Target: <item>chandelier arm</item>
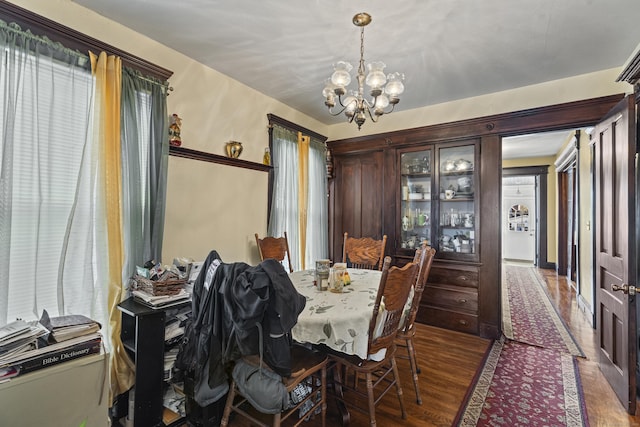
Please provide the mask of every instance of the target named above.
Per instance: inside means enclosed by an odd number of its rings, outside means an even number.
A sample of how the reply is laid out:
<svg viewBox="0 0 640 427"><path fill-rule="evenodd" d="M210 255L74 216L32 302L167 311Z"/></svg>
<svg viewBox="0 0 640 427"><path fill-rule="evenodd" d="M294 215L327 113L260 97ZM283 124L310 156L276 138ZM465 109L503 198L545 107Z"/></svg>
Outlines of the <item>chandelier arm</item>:
<svg viewBox="0 0 640 427"><path fill-rule="evenodd" d="M332 108L329 108L329 112L332 116L336 116L342 114L347 108L349 104L345 105L343 104L341 95L338 95L338 100L339 104L342 108L337 113L333 113L332 110Z"/></svg>
<svg viewBox="0 0 640 427"><path fill-rule="evenodd" d="M395 104L391 104L391 109L389 111L385 112L384 113L384 114L388 114L394 111L395 105L397 105L397 103Z"/></svg>
<svg viewBox="0 0 640 427"><path fill-rule="evenodd" d="M331 109L328 110L330 114L330 115L335 116L337 116L344 112L346 109L346 107L343 107L339 112L333 113Z"/></svg>
<svg viewBox="0 0 640 427"><path fill-rule="evenodd" d="M367 106L365 109L369 117L373 123L377 123L378 120L380 116L379 115L376 119L372 113L371 110L372 109Z"/></svg>

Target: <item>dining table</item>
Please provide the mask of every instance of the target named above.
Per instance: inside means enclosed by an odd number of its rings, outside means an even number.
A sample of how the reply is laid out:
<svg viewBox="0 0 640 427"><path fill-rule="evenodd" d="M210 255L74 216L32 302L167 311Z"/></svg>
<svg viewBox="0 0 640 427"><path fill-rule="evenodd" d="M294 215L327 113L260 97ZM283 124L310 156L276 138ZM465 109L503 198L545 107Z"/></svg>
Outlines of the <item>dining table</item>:
<svg viewBox="0 0 640 427"><path fill-rule="evenodd" d="M321 290L315 284L315 270L311 269L292 272L289 276L297 291L306 298L306 304L304 310L299 314L298 319L292 330L292 337L295 341L316 344L323 344L332 349L341 352L357 356L363 359L367 359L369 323L371 319L381 277L381 271L361 269L347 268L352 283L344 286L341 292L334 292L330 290Z"/></svg>

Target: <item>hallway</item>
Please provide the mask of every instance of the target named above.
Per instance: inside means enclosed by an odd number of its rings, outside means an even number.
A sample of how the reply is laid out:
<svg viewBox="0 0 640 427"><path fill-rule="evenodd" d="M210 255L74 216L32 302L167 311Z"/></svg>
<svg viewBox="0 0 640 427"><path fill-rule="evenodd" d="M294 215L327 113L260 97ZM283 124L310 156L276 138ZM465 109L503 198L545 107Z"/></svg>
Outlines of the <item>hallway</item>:
<svg viewBox="0 0 640 427"><path fill-rule="evenodd" d="M597 357L598 340L595 331L589 323L585 315L578 307L575 291L565 276L558 276L554 270L538 269L545 281L552 301L586 355L586 359L578 359L590 425L592 427L605 426L617 427L636 426L640 427L640 413L637 409L637 416L631 417L625 411L607 382L598 368Z"/></svg>

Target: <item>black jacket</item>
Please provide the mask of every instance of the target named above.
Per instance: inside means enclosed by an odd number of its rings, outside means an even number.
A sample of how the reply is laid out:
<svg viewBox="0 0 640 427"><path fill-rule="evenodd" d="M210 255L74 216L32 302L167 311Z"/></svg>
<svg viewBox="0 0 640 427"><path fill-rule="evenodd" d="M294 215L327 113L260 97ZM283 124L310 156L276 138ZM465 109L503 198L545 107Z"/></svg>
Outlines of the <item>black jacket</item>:
<svg viewBox="0 0 640 427"><path fill-rule="evenodd" d="M204 263L194 286L192 297L192 323L187 329L179 357L179 367L192 371L195 385L194 398L199 405L205 406L223 397L228 391L228 364L241 356L258 354L259 333L255 323L260 323L263 329L264 361L282 376L290 376L290 332L306 303L305 298L296 291L283 266L275 260L266 260L256 266L251 266L245 263L223 263L217 251L211 251Z"/></svg>

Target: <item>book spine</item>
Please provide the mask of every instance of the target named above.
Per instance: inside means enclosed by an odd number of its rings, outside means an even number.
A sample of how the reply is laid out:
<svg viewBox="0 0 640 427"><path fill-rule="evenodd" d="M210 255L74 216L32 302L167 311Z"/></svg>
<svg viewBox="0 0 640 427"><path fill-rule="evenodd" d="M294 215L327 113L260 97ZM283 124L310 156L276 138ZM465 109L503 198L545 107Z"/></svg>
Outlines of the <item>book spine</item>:
<svg viewBox="0 0 640 427"><path fill-rule="evenodd" d="M101 340L97 339L80 343L69 347L57 350L49 353L45 353L33 358L24 360L19 362L15 366L19 367L19 375L25 374L34 371L51 366L92 354L101 352Z"/></svg>

